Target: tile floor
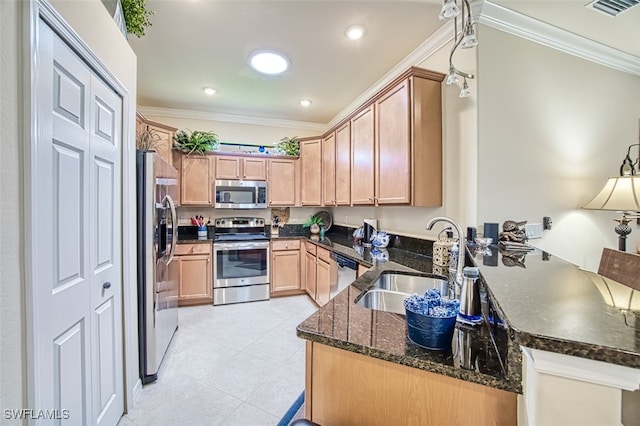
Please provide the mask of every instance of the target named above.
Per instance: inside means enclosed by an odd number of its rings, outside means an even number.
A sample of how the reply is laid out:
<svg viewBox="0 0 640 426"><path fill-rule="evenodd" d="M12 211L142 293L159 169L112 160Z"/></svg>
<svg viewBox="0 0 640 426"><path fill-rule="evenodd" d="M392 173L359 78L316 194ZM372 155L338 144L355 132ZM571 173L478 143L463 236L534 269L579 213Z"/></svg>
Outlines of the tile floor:
<svg viewBox="0 0 640 426"><path fill-rule="evenodd" d="M145 386L134 408L120 420L119 426L170 425L234 425L249 426L276 425L304 388L304 341L296 336L295 327L318 308L307 296L277 297L268 301L230 305L184 307L179 310L179 326L160 369L158 381Z"/></svg>

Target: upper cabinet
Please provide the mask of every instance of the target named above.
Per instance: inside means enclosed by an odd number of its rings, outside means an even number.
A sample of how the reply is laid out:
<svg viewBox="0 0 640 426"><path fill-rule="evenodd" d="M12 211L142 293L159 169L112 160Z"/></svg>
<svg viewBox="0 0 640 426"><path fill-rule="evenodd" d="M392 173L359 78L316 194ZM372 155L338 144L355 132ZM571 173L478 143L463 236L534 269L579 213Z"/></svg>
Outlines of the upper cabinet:
<svg viewBox="0 0 640 426"><path fill-rule="evenodd" d="M215 178L215 164L214 157L207 155L188 155L180 153L176 151L174 155L174 166L179 169L181 196L181 205L192 205L209 206L213 205L213 182Z"/></svg>
<svg viewBox="0 0 640 426"><path fill-rule="evenodd" d="M323 205L328 206L336 206L336 144L335 133L332 133L322 140L322 191L323 195L322 200Z"/></svg>
<svg viewBox="0 0 640 426"><path fill-rule="evenodd" d="M375 144L374 135L374 105L371 105L366 108L355 115L350 121L351 129L351 202L355 205L373 205L375 194L374 182L375 175L374 148Z"/></svg>
<svg viewBox="0 0 640 426"><path fill-rule="evenodd" d="M138 112L136 116L136 139L145 131L149 132L154 144L154 149L168 164L173 164L173 157L172 152L174 135L177 130L176 128L147 120Z"/></svg>
<svg viewBox="0 0 640 426"><path fill-rule="evenodd" d="M294 206L298 205L300 181L299 172L299 159L287 158L270 158L268 161L268 203L269 207L288 206Z"/></svg>
<svg viewBox="0 0 640 426"><path fill-rule="evenodd" d="M349 205L351 202L351 127L350 122L347 122L337 129L335 135L335 205Z"/></svg>
<svg viewBox="0 0 640 426"><path fill-rule="evenodd" d="M322 205L322 140L319 139L308 140L300 141L301 172L302 178L301 203L304 206L318 206Z"/></svg>
<svg viewBox="0 0 640 426"><path fill-rule="evenodd" d="M351 118L351 205L389 205L442 206L442 142L441 83L444 75L416 68L411 69L373 99L373 103Z"/></svg>
<svg viewBox="0 0 640 426"><path fill-rule="evenodd" d="M229 180L267 180L267 161L263 158L256 158L220 155L215 156L216 179Z"/></svg>

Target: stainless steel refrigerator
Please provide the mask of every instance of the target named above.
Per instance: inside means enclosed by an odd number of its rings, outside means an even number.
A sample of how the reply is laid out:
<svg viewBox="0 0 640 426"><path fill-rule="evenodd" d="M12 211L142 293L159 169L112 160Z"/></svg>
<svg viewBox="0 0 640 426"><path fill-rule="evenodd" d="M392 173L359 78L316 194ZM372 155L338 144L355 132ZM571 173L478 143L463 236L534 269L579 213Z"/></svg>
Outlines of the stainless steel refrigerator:
<svg viewBox="0 0 640 426"><path fill-rule="evenodd" d="M179 200L178 171L165 161L155 151L138 151L136 155L137 183L137 253L139 354L140 374L143 384L156 381L160 365L178 325L178 265L173 260L177 238L177 218L174 200Z"/></svg>

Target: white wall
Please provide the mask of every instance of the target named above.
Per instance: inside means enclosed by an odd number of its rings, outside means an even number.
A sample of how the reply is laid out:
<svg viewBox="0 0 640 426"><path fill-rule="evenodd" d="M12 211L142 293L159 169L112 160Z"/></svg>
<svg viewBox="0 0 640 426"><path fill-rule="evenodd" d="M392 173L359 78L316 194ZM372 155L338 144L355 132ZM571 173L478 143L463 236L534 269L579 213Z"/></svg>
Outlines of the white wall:
<svg viewBox="0 0 640 426"><path fill-rule="evenodd" d="M468 80L472 95L467 98L459 98L460 87L442 84L443 128L443 206L434 208L428 207L340 207L332 208L334 223L352 226L361 226L364 218L377 218L381 229L399 234L423 238L434 238L445 225L436 225L433 231L426 231L425 226L429 219L436 216L449 216L458 222L463 228L476 225L477 163L477 89L475 80ZM451 44L447 44L417 66L446 74L449 66L448 60ZM458 49L454 57L454 63L459 69L475 75L476 68L475 49L467 50Z"/></svg>
<svg viewBox="0 0 640 426"><path fill-rule="evenodd" d="M24 120L21 85L24 71L22 54L23 32L22 8L30 6L28 1L0 1L0 90L0 122L2 142L2 154L0 158L0 209L2 216L0 223L0 234L3 242L0 246L0 268L2 281L0 287L0 378L0 408L27 408L25 329L26 316L23 272L25 268L23 227L28 226L21 219L24 215L22 192L24 165L22 155L23 143L22 124ZM126 139L133 141L135 129L136 69L136 57L99 0L69 1L54 0L52 4L87 44L96 55L129 91L130 131ZM125 277L124 284L135 290L135 262L132 275ZM130 232L131 237L123 241L135 250L135 232ZM129 170L135 173L135 158L132 150L128 158L130 165ZM135 224L135 215L124 212L124 220ZM135 191L133 186L129 189L133 207L135 200ZM137 366L137 346L132 362ZM129 377L130 382L136 377Z"/></svg>
<svg viewBox="0 0 640 426"><path fill-rule="evenodd" d="M552 216L554 227L535 243L549 252L587 269L597 269L602 247L617 247L614 218L619 216L614 212L587 211L578 209L600 191L608 176L616 176L628 145L638 142L638 120L640 116L640 78L596 64L484 26L479 27L479 163L478 222L502 222L507 219L541 222L543 216ZM640 242L640 227L634 224L627 246L630 251Z"/></svg>
<svg viewBox="0 0 640 426"><path fill-rule="evenodd" d="M20 91L22 74L20 51L21 30L20 19L21 3L12 1L0 1L0 130L0 145L2 150L0 156L0 234L3 242L0 247L0 408L20 408L25 406L26 396L24 356L25 358L23 294L23 261L22 250L24 243L22 237L23 215L21 190L22 180L22 130L20 126L22 119L22 105Z"/></svg>

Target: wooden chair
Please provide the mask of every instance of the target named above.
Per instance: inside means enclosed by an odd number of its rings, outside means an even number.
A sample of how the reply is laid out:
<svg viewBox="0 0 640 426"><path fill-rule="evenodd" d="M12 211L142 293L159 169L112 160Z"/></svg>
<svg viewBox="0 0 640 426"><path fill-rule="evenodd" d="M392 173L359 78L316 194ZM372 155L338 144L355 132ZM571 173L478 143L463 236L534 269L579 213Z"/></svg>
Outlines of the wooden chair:
<svg viewBox="0 0 640 426"><path fill-rule="evenodd" d="M640 255L606 248L604 248L602 254L598 270L598 274L611 279L640 291Z"/></svg>

